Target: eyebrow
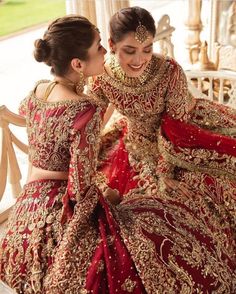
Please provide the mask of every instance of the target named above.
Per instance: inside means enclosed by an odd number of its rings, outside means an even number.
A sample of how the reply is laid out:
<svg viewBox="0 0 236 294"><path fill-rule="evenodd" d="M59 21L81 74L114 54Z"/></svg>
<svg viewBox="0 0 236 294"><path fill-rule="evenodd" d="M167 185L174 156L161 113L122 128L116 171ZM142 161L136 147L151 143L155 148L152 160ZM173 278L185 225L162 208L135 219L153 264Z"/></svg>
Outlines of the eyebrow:
<svg viewBox="0 0 236 294"><path fill-rule="evenodd" d="M138 48L133 46L128 45L126 45L123 47L134 49ZM144 49L145 49L152 46L154 44L152 43L148 45L143 48Z"/></svg>

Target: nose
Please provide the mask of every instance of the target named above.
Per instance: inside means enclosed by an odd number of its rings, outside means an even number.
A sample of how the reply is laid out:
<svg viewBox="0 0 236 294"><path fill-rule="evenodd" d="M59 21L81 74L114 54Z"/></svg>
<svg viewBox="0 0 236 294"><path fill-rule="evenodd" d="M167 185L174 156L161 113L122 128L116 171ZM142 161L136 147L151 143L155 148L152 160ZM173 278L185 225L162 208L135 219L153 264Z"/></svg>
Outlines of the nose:
<svg viewBox="0 0 236 294"><path fill-rule="evenodd" d="M103 46L103 53L104 55L108 52L107 51Z"/></svg>
<svg viewBox="0 0 236 294"><path fill-rule="evenodd" d="M140 53L136 53L138 54L135 54L133 58L133 62L135 65L139 65L143 63L144 61L143 55Z"/></svg>

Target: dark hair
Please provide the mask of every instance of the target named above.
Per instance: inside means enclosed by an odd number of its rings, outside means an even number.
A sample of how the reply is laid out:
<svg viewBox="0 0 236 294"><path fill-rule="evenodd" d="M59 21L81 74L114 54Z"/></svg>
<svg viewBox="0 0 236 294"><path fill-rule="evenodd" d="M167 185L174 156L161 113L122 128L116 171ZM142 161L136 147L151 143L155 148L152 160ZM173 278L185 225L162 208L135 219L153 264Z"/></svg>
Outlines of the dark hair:
<svg viewBox="0 0 236 294"><path fill-rule="evenodd" d="M95 26L86 18L81 16L75 15L71 15L63 17L57 19L50 24L47 30L44 34L43 39L37 39L34 44L35 47L34 54L35 59L39 62L44 62L51 67L51 73L62 77L68 70L70 62L73 58L78 58L82 60L88 60L88 50L91 46L95 38Z"/></svg>
<svg viewBox="0 0 236 294"><path fill-rule="evenodd" d="M124 38L127 33L131 32L135 32L137 27L140 23L145 26L147 30L151 33L153 37L155 36L156 32L155 22L152 16L148 11L143 8L136 6L133 7L123 8L113 15L110 20L109 25L110 36L111 40L115 43L120 41Z"/></svg>

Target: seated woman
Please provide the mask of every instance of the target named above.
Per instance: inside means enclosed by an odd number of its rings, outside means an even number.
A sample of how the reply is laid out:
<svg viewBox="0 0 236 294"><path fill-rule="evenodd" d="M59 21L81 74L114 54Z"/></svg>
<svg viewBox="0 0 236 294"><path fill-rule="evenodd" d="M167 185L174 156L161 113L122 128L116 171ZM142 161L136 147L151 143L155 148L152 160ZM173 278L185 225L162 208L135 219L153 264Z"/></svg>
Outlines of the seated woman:
<svg viewBox="0 0 236 294"><path fill-rule="evenodd" d="M181 189L185 194L187 189L206 195L222 205L230 219L233 223L236 210L235 202L236 194L236 168L235 164L236 146L236 111L214 102L202 99L195 99L188 91L187 79L182 68L174 59L153 53L153 42L156 30L153 18L146 10L138 7L123 8L110 19L110 39L111 57L106 64L105 73L96 79L92 87L92 92L105 102L110 103L124 116L102 139L100 158L100 168L107 178L109 186L119 190L120 196L127 196L137 188L146 192L153 189L163 189L167 186L174 189Z"/></svg>
<svg viewBox="0 0 236 294"><path fill-rule="evenodd" d="M66 206L68 197L72 205L77 201L84 201L92 195L94 200L98 198L99 192L95 184L94 177L101 121L105 109L103 105L83 93L84 87L84 79L103 72L104 65L104 57L106 50L101 46L99 33L95 26L82 16L66 16L58 19L51 23L43 38L35 41L35 47L34 56L37 61L44 62L51 67L51 71L54 76L54 81L41 80L23 101L20 107L20 113L26 117L29 146L29 160L32 166L28 181L18 198L8 221L8 231L2 241L0 252L0 278L18 293L44 293L43 286L43 281L53 260L54 251L60 240L65 224L61 221L63 204L63 198L65 203L64 212L65 217L69 211Z"/></svg>

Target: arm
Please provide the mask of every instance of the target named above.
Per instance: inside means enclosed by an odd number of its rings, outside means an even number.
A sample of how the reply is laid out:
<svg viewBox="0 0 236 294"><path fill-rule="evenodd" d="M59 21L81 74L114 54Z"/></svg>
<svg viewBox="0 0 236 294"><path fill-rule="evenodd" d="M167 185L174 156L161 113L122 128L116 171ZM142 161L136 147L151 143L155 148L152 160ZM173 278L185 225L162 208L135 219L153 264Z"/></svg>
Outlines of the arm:
<svg viewBox="0 0 236 294"><path fill-rule="evenodd" d="M103 117L103 124L102 128L104 128L112 115L115 108L114 107L112 104L109 104L109 101L104 92L102 88L102 83L100 78L96 78L91 82L90 83L88 87L88 95L95 97L98 102L99 103L101 104L105 111L105 113Z"/></svg>
<svg viewBox="0 0 236 294"><path fill-rule="evenodd" d="M189 120L190 113L195 106L196 101L189 92L188 89L187 79L185 74L181 66L175 61L171 59L170 63L169 70L168 76L169 74L169 83L166 95L166 111L168 115L175 119L178 119L186 121Z"/></svg>
<svg viewBox="0 0 236 294"><path fill-rule="evenodd" d="M168 72L167 74L169 78L168 85L165 98L166 104L166 114L162 118L162 124L159 141L159 148L161 151L161 156L159 160L157 168L157 173L162 177L161 185L164 189L169 186L173 185L174 186L178 185L174 179L175 177L175 163L166 157L167 150L166 144L169 144L169 133L167 133L172 131L172 129L168 124L167 128L168 132L166 132L165 126L167 125L168 119L172 121L177 120L184 121L188 121L190 117L190 113L194 107L196 102L195 100L188 91L187 79L183 70L179 64L175 60L171 59L169 62ZM166 179L170 179L167 182Z"/></svg>
<svg viewBox="0 0 236 294"><path fill-rule="evenodd" d="M70 200L78 201L85 197L86 193L90 188L92 186L94 186L95 182L94 176L96 171L97 157L99 138L101 119L101 114L102 112L100 107L89 105L86 109L82 110L77 116L74 122L73 127L71 131L71 144L70 149L71 159L69 168L68 187L68 192Z"/></svg>
<svg viewBox="0 0 236 294"><path fill-rule="evenodd" d="M98 188L104 192L104 196L113 204L117 204L119 200L118 192L108 188L103 178L102 179L97 171L97 160L100 130L103 111L101 107L90 106L89 108L77 115L72 132L72 138L73 138L70 149L71 158L69 170L68 185L67 189L68 193L64 199L65 209L67 206L69 199L75 202L82 200L91 189L98 192Z"/></svg>

